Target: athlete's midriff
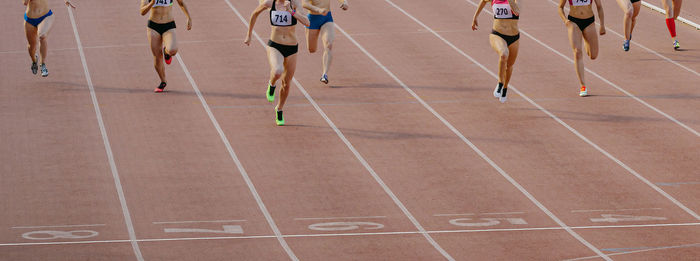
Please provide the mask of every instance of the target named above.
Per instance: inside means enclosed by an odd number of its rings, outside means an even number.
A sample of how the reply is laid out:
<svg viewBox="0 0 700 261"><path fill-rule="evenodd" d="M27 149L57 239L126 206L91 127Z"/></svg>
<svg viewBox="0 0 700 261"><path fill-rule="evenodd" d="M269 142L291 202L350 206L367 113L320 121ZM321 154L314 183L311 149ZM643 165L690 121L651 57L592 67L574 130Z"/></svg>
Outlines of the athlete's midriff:
<svg viewBox="0 0 700 261"><path fill-rule="evenodd" d="M48 1L46 0L32 0L27 6L26 13L28 18L37 18L41 17L49 12L50 9L48 5Z"/></svg>
<svg viewBox="0 0 700 261"><path fill-rule="evenodd" d="M573 17L583 19L587 19L593 16L594 16L593 10L592 9L592 5L588 4L590 5L578 6L571 6L570 9L569 15Z"/></svg>
<svg viewBox="0 0 700 261"><path fill-rule="evenodd" d="M330 12L330 4L331 0L310 0L311 4L315 6L320 8L329 10ZM310 14L319 15L321 15L321 13L313 12L314 11L309 11ZM294 0L297 1L302 1L300 0Z"/></svg>
<svg viewBox="0 0 700 261"><path fill-rule="evenodd" d="M278 26L272 26L271 35L269 39L279 44L286 45L294 45L298 44L295 31L295 26L282 27Z"/></svg>
<svg viewBox="0 0 700 261"><path fill-rule="evenodd" d="M493 30L503 34L506 35L517 35L519 32L518 24L518 20L510 19L494 19L493 28Z"/></svg>
<svg viewBox="0 0 700 261"><path fill-rule="evenodd" d="M172 14L172 6L159 6L157 7L152 7L149 19L150 20L156 23L162 24L167 23L174 21L174 18Z"/></svg>

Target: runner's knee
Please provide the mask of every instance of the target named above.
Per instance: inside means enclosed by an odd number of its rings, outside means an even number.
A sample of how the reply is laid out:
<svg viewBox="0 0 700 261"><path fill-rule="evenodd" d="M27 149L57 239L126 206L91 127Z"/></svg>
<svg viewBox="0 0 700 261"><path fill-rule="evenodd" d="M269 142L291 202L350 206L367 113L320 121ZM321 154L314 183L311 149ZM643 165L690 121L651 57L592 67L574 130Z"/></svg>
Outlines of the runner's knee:
<svg viewBox="0 0 700 261"><path fill-rule="evenodd" d="M575 58L579 60L583 58L583 53L581 49L579 48L574 48L574 50L573 50Z"/></svg>
<svg viewBox="0 0 700 261"><path fill-rule="evenodd" d="M499 54L499 59L504 60L502 61L507 61L509 57L509 51L507 50L505 50Z"/></svg>
<svg viewBox="0 0 700 261"><path fill-rule="evenodd" d="M598 54L596 53L598 52L591 51L590 55L590 59L593 60L595 60L596 59Z"/></svg>
<svg viewBox="0 0 700 261"><path fill-rule="evenodd" d="M274 73L275 78L277 78L281 77L284 72L284 70L282 66L280 66L278 67L273 70L273 75Z"/></svg>

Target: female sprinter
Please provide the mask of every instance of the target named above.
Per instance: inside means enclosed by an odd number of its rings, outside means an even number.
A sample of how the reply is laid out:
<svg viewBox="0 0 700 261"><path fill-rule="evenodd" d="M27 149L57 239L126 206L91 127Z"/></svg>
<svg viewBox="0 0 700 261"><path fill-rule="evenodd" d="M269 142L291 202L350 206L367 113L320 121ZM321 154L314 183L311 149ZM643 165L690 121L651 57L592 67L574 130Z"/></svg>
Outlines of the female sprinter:
<svg viewBox="0 0 700 261"><path fill-rule="evenodd" d="M284 125L284 120L282 112L285 102L289 93L290 83L295 73L298 48L298 44L295 31L295 26L299 20L303 25L309 26L309 21L307 16L296 10L302 11L300 0L260 0L260 3L252 13L250 19L246 38L244 42L246 45L250 45L252 32L259 14L269 8L270 10L270 23L272 27L271 34L267 49L268 57L271 69L268 86L266 94L269 102L274 102L275 83L281 78L282 84L278 104L275 108L276 118L276 124L280 126Z"/></svg>
<svg viewBox="0 0 700 261"><path fill-rule="evenodd" d="M517 0L482 0L479 5L473 18L472 30L477 30L478 26L478 16L486 4L486 3L491 2L494 18L493 28L492 32L489 36L490 45L499 55L499 71L498 75L499 81L497 86L493 94L503 103L507 100L506 95L508 86L513 70L513 66L517 57L519 48L519 38L520 36L518 27L519 11Z"/></svg>
<svg viewBox="0 0 700 261"><path fill-rule="evenodd" d="M680 46L679 42L676 36L676 30L675 21L678 17L680 13L683 0L662 0L663 7L666 12L666 21L667 27L671 35L673 42L673 46L674 50L679 50Z"/></svg>
<svg viewBox="0 0 700 261"><path fill-rule="evenodd" d="M175 24L172 10L173 0L141 0L141 15L146 15L150 10L147 33L154 59L154 66L160 78L161 82L159 86L155 89L156 93L162 93L167 85L165 70L161 57L164 57L165 63L170 64L173 56L177 53L178 47L176 41ZM187 18L187 30L191 30L192 22L187 8L183 0L176 0Z"/></svg>
<svg viewBox="0 0 700 261"><path fill-rule="evenodd" d="M24 26L27 40L28 40L28 48L29 54L32 60L31 70L33 74L37 74L39 69L37 65L38 59L36 55L37 44L40 43L40 53L41 57L40 61L41 65L41 76L46 78L49 74L45 63L47 55L47 36L52 27L54 20L53 12L48 6L48 0L24 0L23 4L28 7L27 8L24 16L25 22ZM65 5L75 8L69 0L65 0Z"/></svg>
<svg viewBox="0 0 700 261"><path fill-rule="evenodd" d="M623 43L623 51L629 51L631 38L632 38L632 34L634 27L636 23L636 18L640 12L641 4L640 0L617 0L618 4L625 14L624 15L623 20L625 35L625 39Z"/></svg>
<svg viewBox="0 0 700 261"><path fill-rule="evenodd" d="M558 10L561 18L565 23L568 29L569 39L574 52L574 56L576 71L581 86L579 95L583 97L588 95L584 79L584 71L583 56L581 48L581 40L583 39L587 55L593 60L597 58L599 49L598 42L598 37L595 30L595 17L592 8L592 3L595 2L600 20L600 35L605 35L604 15L603 8L599 0L560 0L559 8ZM567 1L571 5L568 19L565 15L564 8Z"/></svg>
<svg viewBox="0 0 700 261"><path fill-rule="evenodd" d="M330 4L331 0L303 0L303 7L309 11L308 18L311 24L306 28L306 35L309 53L315 53L317 49L319 34L322 39L324 48L323 57L323 72L320 81L326 84L329 83L327 73L328 73L332 58L332 46L335 36L335 30L332 15L330 11ZM347 10L349 6L347 0L338 0L341 4L340 9Z"/></svg>

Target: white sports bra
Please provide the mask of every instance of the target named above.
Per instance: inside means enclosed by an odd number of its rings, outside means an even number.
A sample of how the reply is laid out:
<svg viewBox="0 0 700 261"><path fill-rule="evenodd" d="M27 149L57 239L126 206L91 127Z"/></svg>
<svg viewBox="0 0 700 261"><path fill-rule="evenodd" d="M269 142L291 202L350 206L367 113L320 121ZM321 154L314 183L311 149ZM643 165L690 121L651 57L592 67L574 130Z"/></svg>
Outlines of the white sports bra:
<svg viewBox="0 0 700 261"><path fill-rule="evenodd" d="M175 0L149 0L149 2L151 1L155 1L155 5L154 3L153 7L166 6L172 6L174 1Z"/></svg>

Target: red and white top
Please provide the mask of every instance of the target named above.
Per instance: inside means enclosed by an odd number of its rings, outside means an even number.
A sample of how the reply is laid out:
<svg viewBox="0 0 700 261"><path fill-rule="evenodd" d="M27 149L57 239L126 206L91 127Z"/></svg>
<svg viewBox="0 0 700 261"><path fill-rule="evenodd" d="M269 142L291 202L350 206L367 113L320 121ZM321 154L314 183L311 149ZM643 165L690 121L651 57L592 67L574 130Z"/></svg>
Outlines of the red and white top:
<svg viewBox="0 0 700 261"><path fill-rule="evenodd" d="M571 6L582 6L591 5L593 0L570 0L568 1Z"/></svg>
<svg viewBox="0 0 700 261"><path fill-rule="evenodd" d="M516 14L514 14L508 0L492 0L492 10L494 15L494 19L519 19L519 16Z"/></svg>

